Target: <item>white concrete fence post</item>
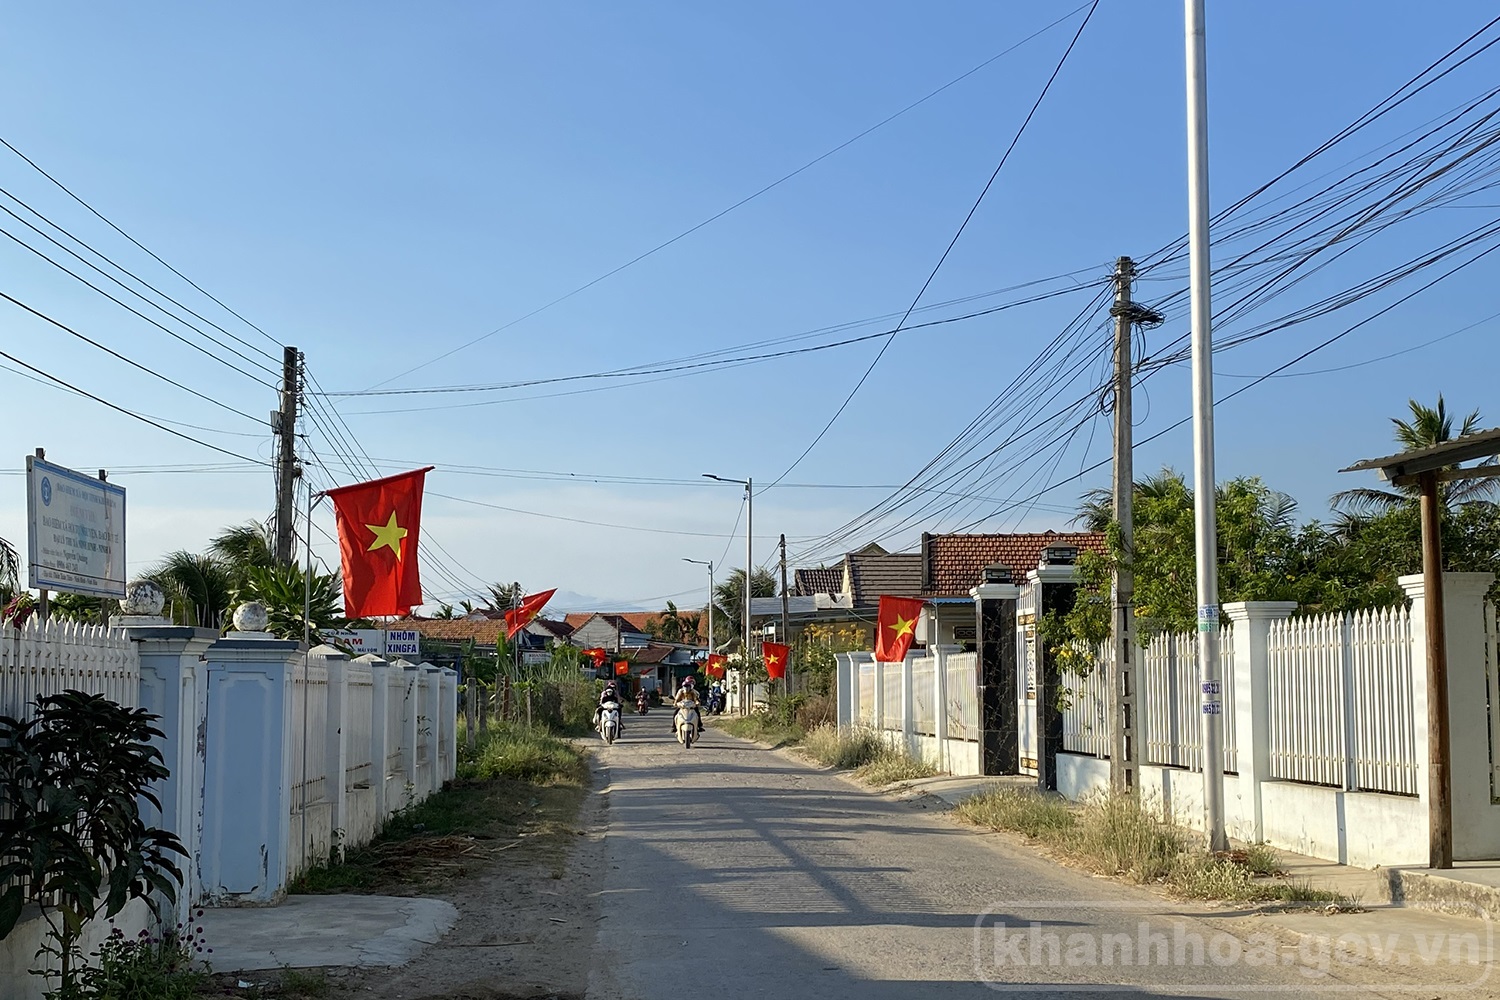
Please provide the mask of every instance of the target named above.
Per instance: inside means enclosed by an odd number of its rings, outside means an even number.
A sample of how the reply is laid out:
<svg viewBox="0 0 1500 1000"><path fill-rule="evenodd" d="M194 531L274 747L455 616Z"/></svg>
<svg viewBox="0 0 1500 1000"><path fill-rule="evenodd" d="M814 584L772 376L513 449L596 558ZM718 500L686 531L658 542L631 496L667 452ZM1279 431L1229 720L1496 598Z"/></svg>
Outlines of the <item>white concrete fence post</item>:
<svg viewBox="0 0 1500 1000"><path fill-rule="evenodd" d="M372 684L371 757L370 782L373 792L373 807L377 828L393 810L387 797L388 761L392 749L391 742L393 734L389 731L390 705L390 684L391 668L386 660L374 654L364 654L355 660L371 669Z"/></svg>
<svg viewBox="0 0 1500 1000"><path fill-rule="evenodd" d="M457 761L458 676L457 671L451 668L444 668L441 675L443 696L442 701L443 767L439 776L440 783L452 780L456 777Z"/></svg>
<svg viewBox="0 0 1500 1000"><path fill-rule="evenodd" d="M837 728L841 733L853 727L855 720L855 709L857 705L857 672L853 667L853 661L850 653L836 653L835 657L836 665L836 710Z"/></svg>
<svg viewBox="0 0 1500 1000"><path fill-rule="evenodd" d="M350 657L345 653L329 645L320 645L309 651L309 658L320 662L325 667L327 682L327 712L324 736L326 769L324 777L324 795L330 805L330 835L334 850L342 857L344 840L349 830L348 788L347 781L349 753L348 738L350 727L347 669Z"/></svg>
<svg viewBox="0 0 1500 1000"><path fill-rule="evenodd" d="M908 652L900 666L901 690L901 749L908 754L913 754L915 750L914 717L914 665L918 655L914 652Z"/></svg>
<svg viewBox="0 0 1500 1000"><path fill-rule="evenodd" d="M937 646L932 649L934 660L934 674L932 695L934 707L934 735L937 746L937 758L935 762L937 769L946 773L951 772L951 762L948 743L947 692L947 679L948 657L953 647Z"/></svg>
<svg viewBox="0 0 1500 1000"><path fill-rule="evenodd" d="M1239 799L1238 807L1227 810L1228 817L1240 820L1231 833L1252 843L1263 841L1265 828L1261 784L1270 778L1270 714L1272 710L1269 691L1269 633L1272 623L1287 619L1298 607L1297 602L1232 602L1224 605L1224 611L1233 623L1233 662L1222 674L1224 683L1233 685L1235 712L1235 732L1226 734L1236 748L1239 777L1236 786Z"/></svg>

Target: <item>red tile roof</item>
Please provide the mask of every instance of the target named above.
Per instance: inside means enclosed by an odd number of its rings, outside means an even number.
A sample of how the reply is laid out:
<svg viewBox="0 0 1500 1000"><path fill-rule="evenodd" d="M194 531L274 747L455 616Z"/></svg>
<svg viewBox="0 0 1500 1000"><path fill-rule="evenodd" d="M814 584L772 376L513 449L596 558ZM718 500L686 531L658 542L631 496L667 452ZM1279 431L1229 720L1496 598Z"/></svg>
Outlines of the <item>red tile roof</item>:
<svg viewBox="0 0 1500 1000"><path fill-rule="evenodd" d="M449 641L465 641L472 640L483 645L494 645L498 635L503 633L506 627L503 619L483 619L479 620L459 619L434 619L415 617L406 617L398 620L388 627L399 629L415 629L426 638Z"/></svg>
<svg viewBox="0 0 1500 1000"><path fill-rule="evenodd" d="M1028 571L1036 568L1043 550L1050 546L1072 546L1084 551L1108 552L1105 534L1091 532L1065 533L1049 532L1032 534L934 535L927 538L929 583L923 594L930 597L968 597L970 589L980 584L983 569L990 564L1001 564L1010 567L1017 582L1022 581Z"/></svg>

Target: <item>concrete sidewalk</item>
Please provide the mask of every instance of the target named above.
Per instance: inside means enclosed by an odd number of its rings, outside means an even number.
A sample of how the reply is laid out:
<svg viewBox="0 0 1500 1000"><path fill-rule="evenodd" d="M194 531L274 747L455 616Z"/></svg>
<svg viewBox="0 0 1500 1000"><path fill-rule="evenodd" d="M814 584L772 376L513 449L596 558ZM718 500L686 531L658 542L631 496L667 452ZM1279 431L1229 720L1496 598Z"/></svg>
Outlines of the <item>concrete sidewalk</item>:
<svg viewBox="0 0 1500 1000"><path fill-rule="evenodd" d="M1500 861L1458 862L1452 870L1436 870L1414 867L1365 869L1276 849L1289 878L1309 881L1314 887L1325 888L1357 900L1364 907L1392 906L1422 909L1489 921L1500 918ZM943 776L902 783L902 795L931 797L949 808L971 796L997 788L1036 789L1036 778L1024 776L964 777Z"/></svg>
<svg viewBox="0 0 1500 1000"><path fill-rule="evenodd" d="M195 922L213 953L206 957L212 969L225 972L243 972L295 968L401 966L421 950L437 941L455 925L458 915L454 905L439 899L349 895L295 895L274 906L207 908Z"/></svg>

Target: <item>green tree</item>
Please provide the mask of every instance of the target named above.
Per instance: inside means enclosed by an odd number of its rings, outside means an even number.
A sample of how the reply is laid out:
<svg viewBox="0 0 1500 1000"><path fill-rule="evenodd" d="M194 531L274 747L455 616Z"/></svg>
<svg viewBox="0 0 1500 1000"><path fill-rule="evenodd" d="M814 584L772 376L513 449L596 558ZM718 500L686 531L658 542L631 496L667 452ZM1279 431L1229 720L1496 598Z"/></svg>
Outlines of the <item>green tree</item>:
<svg viewBox="0 0 1500 1000"><path fill-rule="evenodd" d="M1435 446L1478 431L1481 423L1480 411L1476 408L1463 419L1457 434L1453 434L1453 418L1447 411L1444 399L1440 393L1435 407L1428 407L1411 398L1408 403L1411 419L1392 418L1395 442L1402 452ZM1405 486L1390 490L1371 488L1357 488L1336 493L1332 500L1334 507L1355 516L1381 513L1416 504L1420 497L1419 486ZM1440 497L1445 508L1449 510L1469 502L1494 499L1500 487L1500 479L1478 479L1439 484Z"/></svg>
<svg viewBox="0 0 1500 1000"><path fill-rule="evenodd" d="M21 564L19 552L8 540L0 537L0 605L7 603L19 594L20 586L20 568Z"/></svg>
<svg viewBox="0 0 1500 1000"><path fill-rule="evenodd" d="M223 627L235 592L234 573L224 562L210 555L201 555L179 550L169 555L145 575L161 587L166 596L171 617L176 623L217 629Z"/></svg>
<svg viewBox="0 0 1500 1000"><path fill-rule="evenodd" d="M744 569L734 569L724 582L715 587L715 608L721 616L715 620L716 639L722 636L726 639L743 635L743 620L745 597L745 583L746 575ZM768 570L756 568L751 578L751 598L772 597L776 595L776 580Z"/></svg>
<svg viewBox="0 0 1500 1000"><path fill-rule="evenodd" d="M313 572L309 591L304 568L294 565L273 565L248 568L244 586L235 592L235 604L256 600L265 605L269 616L267 631L281 638L300 640L304 634L304 616L310 624L310 630L315 642L320 642L325 630L347 628L354 624L343 615L341 585L337 577Z"/></svg>
<svg viewBox="0 0 1500 1000"><path fill-rule="evenodd" d="M439 605L438 611L432 616L438 620L451 620L456 617L454 608L451 604L443 603Z"/></svg>
<svg viewBox="0 0 1500 1000"><path fill-rule="evenodd" d="M248 522L244 524L226 527L210 540L208 554L222 563L227 567L237 589L245 586L251 569L275 566L273 541L266 527L258 522Z"/></svg>
<svg viewBox="0 0 1500 1000"><path fill-rule="evenodd" d="M174 901L183 876L171 855L187 856L175 834L145 825L141 803L162 809L153 789L169 775L160 750L152 743L164 737L152 724L158 717L139 709L125 708L98 695L67 691L39 699L34 717L25 721L0 716L0 801L7 805L0 825L0 939L12 932L27 902L38 907L53 939L36 953L57 958L60 989L48 996L71 998L82 996L77 980L81 957L78 943L86 924L100 913L115 917L131 899L142 899L160 916L160 903Z"/></svg>

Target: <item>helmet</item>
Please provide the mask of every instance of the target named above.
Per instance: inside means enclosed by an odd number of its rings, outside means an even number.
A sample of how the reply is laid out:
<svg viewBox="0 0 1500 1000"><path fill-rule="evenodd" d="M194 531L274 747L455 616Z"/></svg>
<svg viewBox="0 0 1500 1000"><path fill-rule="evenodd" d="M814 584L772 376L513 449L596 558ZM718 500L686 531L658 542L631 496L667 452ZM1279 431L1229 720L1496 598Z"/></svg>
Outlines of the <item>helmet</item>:
<svg viewBox="0 0 1500 1000"><path fill-rule="evenodd" d="M695 685L694 677L689 676L684 678L681 684L681 688L689 690L694 689Z"/></svg>

